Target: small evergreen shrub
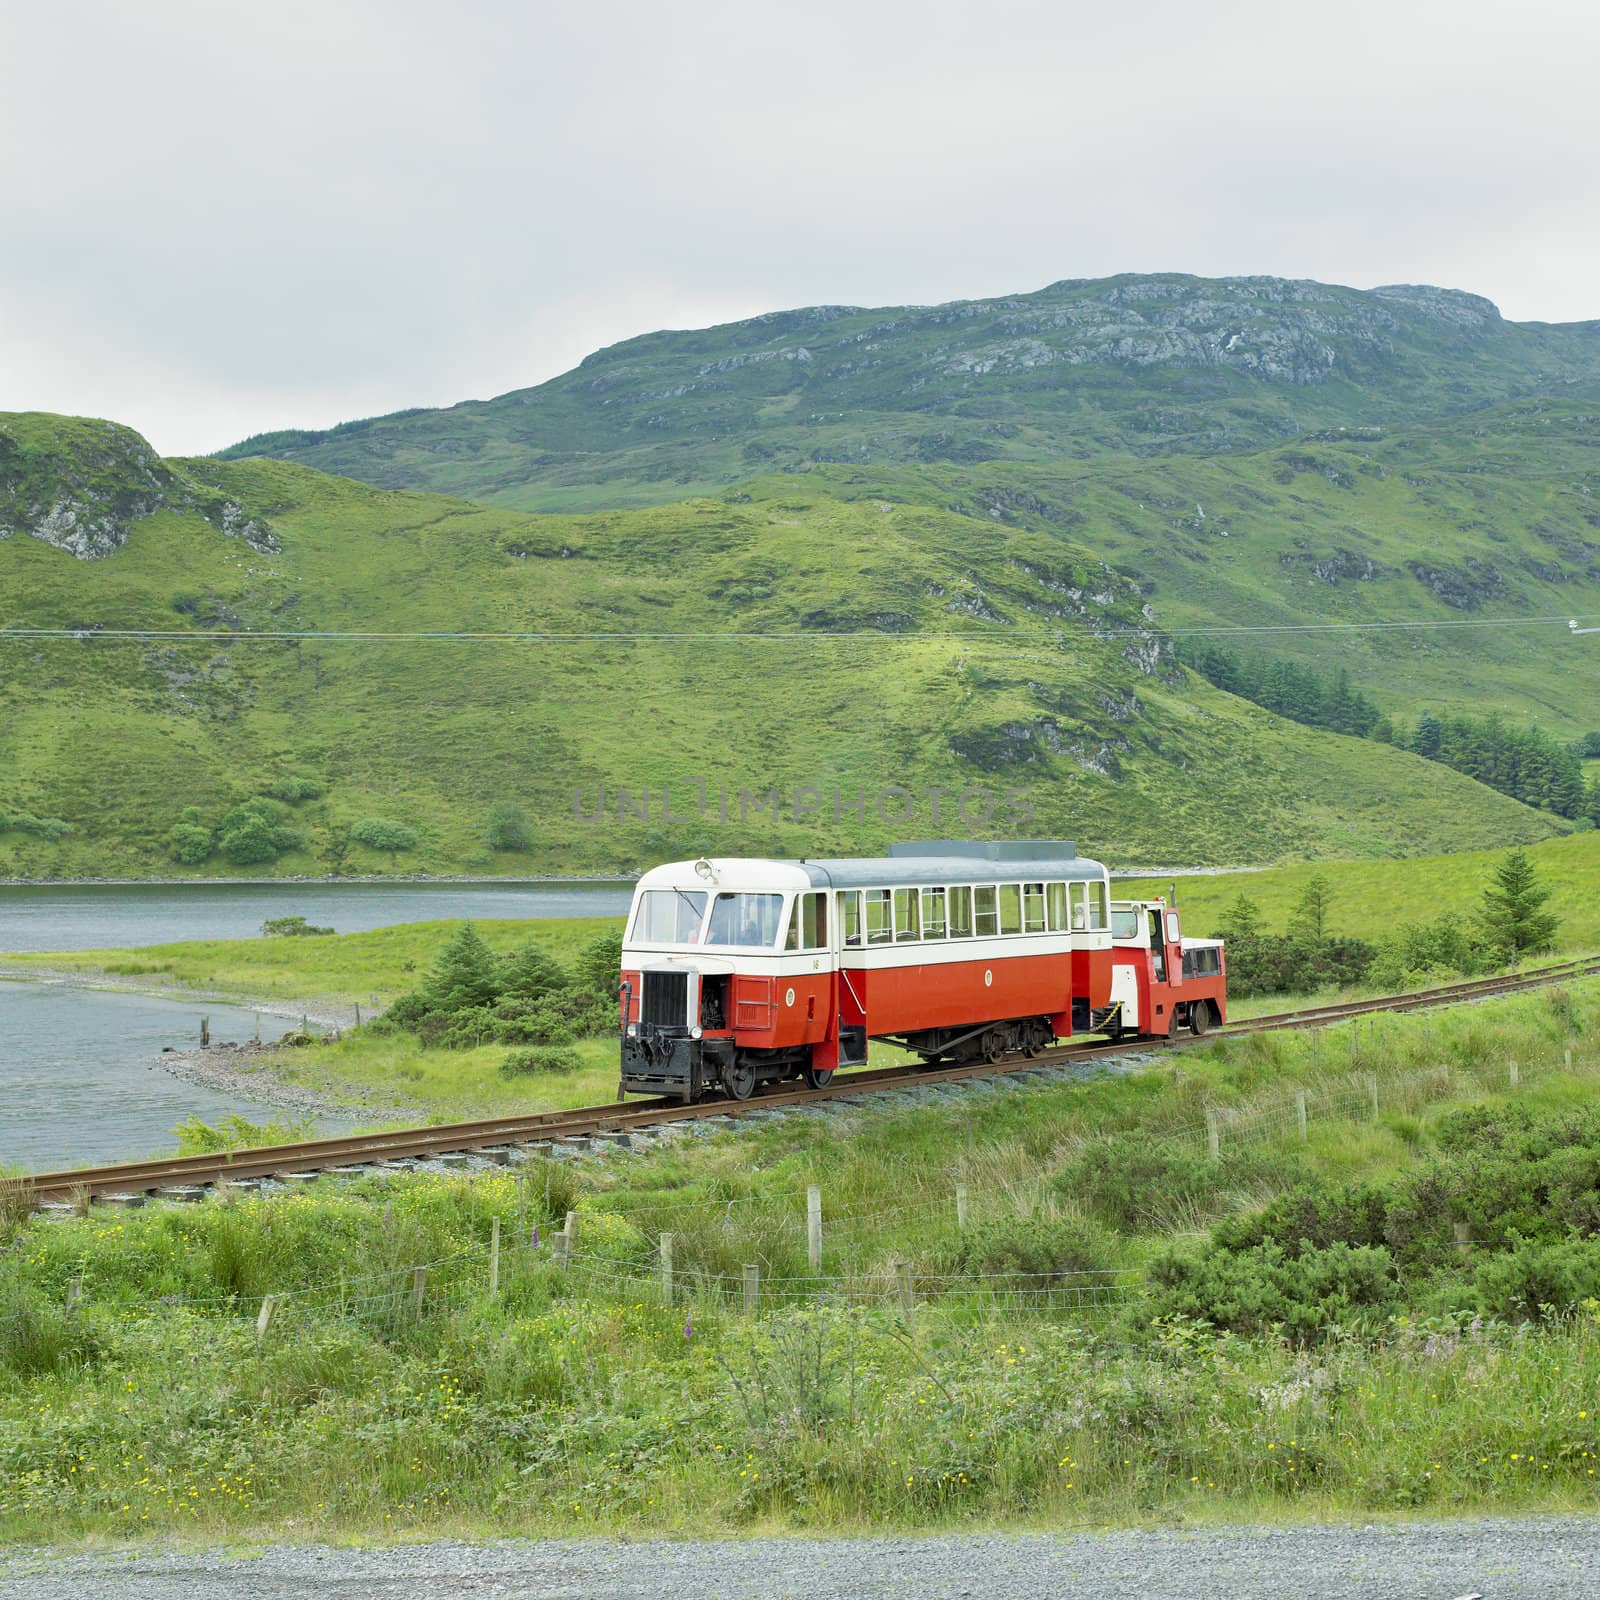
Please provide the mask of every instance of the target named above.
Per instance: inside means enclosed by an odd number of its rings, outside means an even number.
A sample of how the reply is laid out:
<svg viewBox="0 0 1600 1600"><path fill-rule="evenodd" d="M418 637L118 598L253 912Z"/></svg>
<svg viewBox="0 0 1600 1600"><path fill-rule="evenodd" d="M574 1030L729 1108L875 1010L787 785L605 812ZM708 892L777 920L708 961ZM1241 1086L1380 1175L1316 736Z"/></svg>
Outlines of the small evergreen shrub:
<svg viewBox="0 0 1600 1600"><path fill-rule="evenodd" d="M287 803L297 803L310 799L320 798L324 792L324 786L319 780L305 775L293 775L275 780L262 791L267 796Z"/></svg>
<svg viewBox="0 0 1600 1600"><path fill-rule="evenodd" d="M213 852L215 845L214 835L209 829L187 822L179 822L173 826L168 835L170 852L176 860L184 864L197 864L207 859Z"/></svg>
<svg viewBox="0 0 1600 1600"><path fill-rule="evenodd" d="M1021 1287L1039 1287L1058 1274L1100 1271L1114 1263L1114 1249L1104 1233L1092 1223L1034 1215L989 1219L968 1227L943 1257L943 1267L951 1273L966 1274Z"/></svg>
<svg viewBox="0 0 1600 1600"><path fill-rule="evenodd" d="M310 925L304 916L287 916L264 921L261 927L263 937L294 937L332 935L336 930L331 927Z"/></svg>
<svg viewBox="0 0 1600 1600"><path fill-rule="evenodd" d="M492 850L520 852L531 850L535 842L532 827L525 813L513 804L499 804L490 811L485 833L486 842Z"/></svg>
<svg viewBox="0 0 1600 1600"><path fill-rule="evenodd" d="M370 848L393 853L413 849L417 843L417 835L410 827L390 819L371 817L356 822L350 829L351 839Z"/></svg>
<svg viewBox="0 0 1600 1600"><path fill-rule="evenodd" d="M575 1050L559 1046L546 1046L509 1052L502 1060L499 1070L501 1076L509 1078L574 1072L581 1069L583 1062Z"/></svg>

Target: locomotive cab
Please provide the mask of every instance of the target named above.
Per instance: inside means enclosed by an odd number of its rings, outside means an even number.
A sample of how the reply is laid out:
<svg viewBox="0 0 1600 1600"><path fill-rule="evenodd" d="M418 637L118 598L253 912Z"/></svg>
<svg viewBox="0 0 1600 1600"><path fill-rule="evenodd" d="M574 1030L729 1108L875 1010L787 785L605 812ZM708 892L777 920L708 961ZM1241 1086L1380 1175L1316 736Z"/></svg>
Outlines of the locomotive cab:
<svg viewBox="0 0 1600 1600"><path fill-rule="evenodd" d="M1112 937L1111 1004L1099 1028L1114 1040L1128 1034L1175 1039L1183 1027L1200 1036L1225 1020L1225 970L1222 941L1183 937L1179 911L1159 899L1151 901L1114 901L1111 908Z"/></svg>

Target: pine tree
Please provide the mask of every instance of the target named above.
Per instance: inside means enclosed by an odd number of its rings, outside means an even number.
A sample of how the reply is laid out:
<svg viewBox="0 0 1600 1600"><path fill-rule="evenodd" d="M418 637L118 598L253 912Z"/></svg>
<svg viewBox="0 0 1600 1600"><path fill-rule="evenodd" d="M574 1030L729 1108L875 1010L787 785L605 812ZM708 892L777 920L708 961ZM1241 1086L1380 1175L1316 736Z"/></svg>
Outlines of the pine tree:
<svg viewBox="0 0 1600 1600"><path fill-rule="evenodd" d="M1289 927L1290 936L1303 940L1315 949L1320 949L1326 940L1327 915L1332 899L1332 885L1324 875L1317 873L1307 882Z"/></svg>
<svg viewBox="0 0 1600 1600"><path fill-rule="evenodd" d="M1423 711L1419 717L1411 745L1413 752L1428 759L1439 759L1443 730L1439 719L1427 711Z"/></svg>
<svg viewBox="0 0 1600 1600"><path fill-rule="evenodd" d="M431 1010L449 1013L492 1004L500 992L498 963L493 952L469 921L464 923L441 951L422 988Z"/></svg>
<svg viewBox="0 0 1600 1600"><path fill-rule="evenodd" d="M498 985L500 992L534 1000L542 999L566 989L570 982L568 973L556 959L540 949L530 940L515 947L501 959L498 970Z"/></svg>
<svg viewBox="0 0 1600 1600"><path fill-rule="evenodd" d="M1541 910L1553 890L1539 879L1535 868L1523 849L1513 849L1507 853L1484 891L1480 917L1488 944L1502 963L1551 950L1560 921L1558 915Z"/></svg>

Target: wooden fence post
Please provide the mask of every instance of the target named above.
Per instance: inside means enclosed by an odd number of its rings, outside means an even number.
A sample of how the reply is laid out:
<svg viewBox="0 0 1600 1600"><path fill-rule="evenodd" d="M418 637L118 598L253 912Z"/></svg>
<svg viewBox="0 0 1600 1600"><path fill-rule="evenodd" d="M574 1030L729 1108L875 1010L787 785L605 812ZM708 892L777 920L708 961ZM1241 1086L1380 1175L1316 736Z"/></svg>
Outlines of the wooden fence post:
<svg viewBox="0 0 1600 1600"><path fill-rule="evenodd" d="M902 1261L896 1264L896 1270L901 1308L908 1329L913 1325L915 1312L915 1298L913 1277L910 1264Z"/></svg>
<svg viewBox="0 0 1600 1600"><path fill-rule="evenodd" d="M1508 1060L1508 1080L1510 1088L1515 1089L1519 1083L1519 1068L1517 1059L1513 1058Z"/></svg>
<svg viewBox="0 0 1600 1600"><path fill-rule="evenodd" d="M501 1224L499 1216L491 1218L491 1232L489 1262L489 1291L492 1297L498 1293L500 1280Z"/></svg>
<svg viewBox="0 0 1600 1600"><path fill-rule="evenodd" d="M1371 1115L1374 1121L1378 1120L1380 1112L1379 1101L1379 1087L1377 1074L1367 1074L1367 1083L1370 1097Z"/></svg>
<svg viewBox="0 0 1600 1600"><path fill-rule="evenodd" d="M1564 1051L1564 1067L1566 1071L1570 1072L1572 1068L1572 1061L1573 1053L1572 1046L1569 1044Z"/></svg>
<svg viewBox="0 0 1600 1600"><path fill-rule="evenodd" d="M280 1296L269 1294L263 1299L255 1325L255 1344L258 1355L261 1350L267 1333L276 1312Z"/></svg>
<svg viewBox="0 0 1600 1600"><path fill-rule="evenodd" d="M1454 1247L1457 1253L1464 1257L1470 1254L1471 1242L1470 1224L1465 1221L1455 1221L1453 1225L1453 1237Z"/></svg>
<svg viewBox="0 0 1600 1600"><path fill-rule="evenodd" d="M955 1184L955 1197L956 1217L958 1229L964 1230L967 1226L968 1214L968 1193L967 1186L963 1181Z"/></svg>
<svg viewBox="0 0 1600 1600"><path fill-rule="evenodd" d="M821 1191L819 1186L810 1185L807 1191L807 1242L809 1266L814 1275L820 1273L822 1258L822 1212Z"/></svg>
<svg viewBox="0 0 1600 1600"><path fill-rule="evenodd" d="M200 1034L200 1044L203 1049L209 1047L210 1040L209 1015L201 1017Z"/></svg>
<svg viewBox="0 0 1600 1600"><path fill-rule="evenodd" d="M1307 1096L1305 1089L1297 1089L1294 1096L1295 1100L1296 1115L1299 1138L1303 1141L1308 1140L1308 1119Z"/></svg>
<svg viewBox="0 0 1600 1600"><path fill-rule="evenodd" d="M759 1294L760 1272L759 1264L749 1263L743 1266L743 1307L746 1314L755 1315L759 1306Z"/></svg>
<svg viewBox="0 0 1600 1600"><path fill-rule="evenodd" d="M1211 1160L1220 1160L1220 1131L1217 1111L1213 1108L1207 1107L1204 1114L1206 1123L1208 1151Z"/></svg>
<svg viewBox="0 0 1600 1600"><path fill-rule="evenodd" d="M673 1233L664 1231L659 1238L660 1279L663 1297L666 1304L670 1305L673 1300Z"/></svg>
<svg viewBox="0 0 1600 1600"><path fill-rule="evenodd" d="M411 1303L412 1314L420 1318L423 1309L428 1271L426 1266L414 1267L412 1274Z"/></svg>
<svg viewBox="0 0 1600 1600"><path fill-rule="evenodd" d="M66 1287L65 1304L64 1309L69 1316L77 1310L81 1302L84 1278L80 1272L69 1279Z"/></svg>

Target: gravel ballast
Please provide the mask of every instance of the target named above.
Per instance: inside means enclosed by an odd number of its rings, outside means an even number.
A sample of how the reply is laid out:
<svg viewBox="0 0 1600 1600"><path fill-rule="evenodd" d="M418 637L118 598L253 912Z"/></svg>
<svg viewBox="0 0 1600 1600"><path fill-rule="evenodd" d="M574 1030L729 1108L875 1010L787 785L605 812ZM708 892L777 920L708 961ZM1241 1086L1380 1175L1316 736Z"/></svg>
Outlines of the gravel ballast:
<svg viewBox="0 0 1600 1600"><path fill-rule="evenodd" d="M440 1600L447 1595L499 1600L944 1600L1008 1600L1013 1597L1167 1600L1554 1600L1596 1593L1600 1578L1600 1516L1368 1526L1125 1531L1099 1535L971 1535L630 1543L597 1540L428 1544L376 1550L273 1546L240 1556L222 1553L55 1557L43 1551L0 1554L0 1591L10 1600L211 1600L248 1595L253 1600Z"/></svg>

